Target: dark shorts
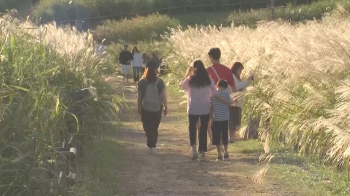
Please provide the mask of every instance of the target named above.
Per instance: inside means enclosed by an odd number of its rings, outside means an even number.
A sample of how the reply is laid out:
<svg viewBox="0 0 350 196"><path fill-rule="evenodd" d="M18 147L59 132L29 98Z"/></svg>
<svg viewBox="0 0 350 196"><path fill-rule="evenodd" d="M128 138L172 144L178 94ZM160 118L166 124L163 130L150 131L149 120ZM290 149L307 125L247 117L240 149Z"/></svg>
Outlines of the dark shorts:
<svg viewBox="0 0 350 196"><path fill-rule="evenodd" d="M240 128L241 124L242 112L242 108L234 106L231 106L229 110L230 110L230 114L229 127L230 130L236 130Z"/></svg>
<svg viewBox="0 0 350 196"><path fill-rule="evenodd" d="M229 121L227 120L225 121L213 121L212 128L212 144L215 145L219 145L221 144L221 140L223 145L228 145L228 125Z"/></svg>

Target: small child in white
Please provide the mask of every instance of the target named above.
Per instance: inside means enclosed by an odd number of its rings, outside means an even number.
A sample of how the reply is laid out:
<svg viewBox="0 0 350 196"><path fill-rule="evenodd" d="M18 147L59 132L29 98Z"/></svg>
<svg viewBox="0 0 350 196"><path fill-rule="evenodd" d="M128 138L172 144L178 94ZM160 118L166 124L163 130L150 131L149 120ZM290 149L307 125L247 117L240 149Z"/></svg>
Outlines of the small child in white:
<svg viewBox="0 0 350 196"><path fill-rule="evenodd" d="M228 159L229 155L227 150L228 144L228 126L230 116L229 113L229 106L226 104L217 99L213 98L212 99L211 106L213 118L212 129L212 145L216 145L218 154L218 160ZM217 86L218 94L225 99L226 99L230 101L231 100L230 95L231 94L227 91L228 85L227 81L223 80L219 80L221 81L218 81ZM221 141L224 146L224 156L222 156Z"/></svg>

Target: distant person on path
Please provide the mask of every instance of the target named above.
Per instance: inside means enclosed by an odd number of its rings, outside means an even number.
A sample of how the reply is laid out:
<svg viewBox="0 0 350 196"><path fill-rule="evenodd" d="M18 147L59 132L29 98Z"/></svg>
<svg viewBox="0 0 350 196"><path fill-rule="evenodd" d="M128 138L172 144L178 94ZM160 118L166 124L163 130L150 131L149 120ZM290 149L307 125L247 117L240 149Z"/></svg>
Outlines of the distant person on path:
<svg viewBox="0 0 350 196"><path fill-rule="evenodd" d="M137 105L138 112L141 116L141 120L143 125L143 128L146 134L147 140L147 146L150 150L150 154L154 154L157 142L158 136L158 129L161 121L162 111L165 117L168 111L168 106L166 92L166 87L164 81L158 77L157 73L156 66L152 61L147 62L147 63L145 72L141 80L137 84L137 90L138 94Z"/></svg>
<svg viewBox="0 0 350 196"><path fill-rule="evenodd" d="M220 64L221 52L219 48L211 48L208 53L212 65L206 69L209 75L214 82L216 84L217 84L219 80L226 80L228 83L230 88L228 88L229 92L236 92L235 84L234 81L232 73L230 69L224 65ZM211 125L209 125L208 128L208 132L210 139L210 141L212 141L212 134ZM211 142L210 142L208 146L208 148L212 149L216 147L216 146L211 144ZM211 124L212 119L208 122Z"/></svg>
<svg viewBox="0 0 350 196"><path fill-rule="evenodd" d="M126 45L124 45L124 50L120 53L119 58L119 63L121 64L123 79L128 82L128 76L130 75L131 65L131 61L133 60L133 56L129 50L128 52L128 46Z"/></svg>
<svg viewBox="0 0 350 196"><path fill-rule="evenodd" d="M234 105L230 107L230 116L231 116L229 124L230 136L230 142L233 143L236 141L236 132L240 129L241 123L242 113L242 109L244 102L244 96L240 95L238 99L235 105ZM235 82L237 90L241 92L245 90L245 88L249 86L252 82L254 78L253 74L246 80L242 81L241 78L241 74L244 68L244 67L241 62L236 62L232 65L231 69Z"/></svg>
<svg viewBox="0 0 350 196"><path fill-rule="evenodd" d="M151 61L153 61L156 65L157 70L160 66L162 62L161 61L154 52L153 54L152 52L151 57Z"/></svg>
<svg viewBox="0 0 350 196"><path fill-rule="evenodd" d="M217 146L216 147L218 155L217 159L219 160L228 159L229 155L227 150L228 144L228 127L230 116L229 111L229 107L228 105L213 97L212 100L211 105L213 122L212 125L212 144ZM220 80L217 84L217 91L219 95L228 101L232 100L231 99L230 97L230 93L227 89L228 85L227 81L224 80ZM224 156L222 156L221 140L224 147Z"/></svg>
<svg viewBox="0 0 350 196"><path fill-rule="evenodd" d="M98 39L97 40L95 44L95 53L98 55L103 55L103 54L105 51L105 46L103 44L102 40Z"/></svg>
<svg viewBox="0 0 350 196"><path fill-rule="evenodd" d="M138 82L140 78L141 68L143 64L142 55L139 51L137 47L135 45L132 50L133 60L132 64L133 70L133 76L134 82Z"/></svg>
<svg viewBox="0 0 350 196"><path fill-rule="evenodd" d="M215 84L208 74L202 61L196 60L193 65L187 69L187 73L181 81L179 85L187 94L187 108L189 123L189 133L190 143L192 150L192 160L196 160L198 158L199 152L203 161L205 158L205 154L207 151L207 134L208 124L210 116L210 107L211 97L214 96L220 100L226 101L220 96L216 94L216 89ZM199 119L201 120L199 131L199 141L198 152L196 143L197 133L196 126ZM229 105L231 102L225 102Z"/></svg>

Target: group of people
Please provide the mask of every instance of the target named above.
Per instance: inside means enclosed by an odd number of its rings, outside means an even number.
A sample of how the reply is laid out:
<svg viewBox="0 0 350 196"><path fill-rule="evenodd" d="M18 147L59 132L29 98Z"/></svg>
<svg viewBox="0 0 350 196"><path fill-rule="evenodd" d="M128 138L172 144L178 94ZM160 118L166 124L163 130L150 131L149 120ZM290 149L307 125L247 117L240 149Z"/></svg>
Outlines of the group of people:
<svg viewBox="0 0 350 196"><path fill-rule="evenodd" d="M241 73L244 68L241 62L235 62L230 68L220 63L221 53L220 48L211 48L208 54L212 65L206 68L201 60L195 61L187 70L186 74L181 81L179 85L187 94L187 109L189 125L189 138L192 151L192 160L201 159L205 159L205 154L209 148L216 147L217 151L217 160L229 159L228 146L229 142L235 143L236 137L236 132L240 129L243 102L244 96L235 97L231 96L233 92L242 91L254 80L253 74L246 80L241 80ZM153 61L148 61L146 65L145 71L141 79L137 84L137 90L138 94L137 105L138 112L141 116L141 119L147 139L147 145L150 149L150 153L154 154L157 142L158 134L158 128L161 121L162 113L167 116L168 110L168 106L166 88L164 81L158 77L157 64ZM207 140L208 134L210 140L208 145ZM198 138L198 149L197 146L197 136Z"/></svg>
<svg viewBox="0 0 350 196"><path fill-rule="evenodd" d="M131 67L133 71L133 78L134 82L138 82L140 80L140 76L142 76L145 70L146 64L148 60L147 56L145 53L141 53L135 45L130 52L127 45L124 45L123 51L119 53L119 62L121 65L121 70L123 77L124 81L128 82L128 78L131 73ZM157 70L161 63L161 62L159 58L154 54L151 54L150 59L152 61L156 64Z"/></svg>

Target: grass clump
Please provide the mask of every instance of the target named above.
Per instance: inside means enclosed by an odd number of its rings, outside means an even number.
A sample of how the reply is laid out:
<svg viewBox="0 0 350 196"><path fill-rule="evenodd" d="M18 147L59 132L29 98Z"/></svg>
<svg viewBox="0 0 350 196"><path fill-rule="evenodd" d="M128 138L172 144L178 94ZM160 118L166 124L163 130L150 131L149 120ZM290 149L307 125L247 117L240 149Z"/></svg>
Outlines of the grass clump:
<svg viewBox="0 0 350 196"><path fill-rule="evenodd" d="M57 193L50 193L52 184L56 184L58 179L55 167L47 161L47 156L51 151L55 151L55 146L64 139L69 139L70 134L78 134L84 138L83 146L85 159L96 156L90 149L94 149L103 138L103 129L109 128L105 121L113 121L117 118L115 96L107 84L101 81L101 72L103 65L100 58L95 56L86 35L80 34L74 30L58 29L52 24L43 26L38 29L29 22L20 21L7 15L0 18L1 27L0 31L1 61L0 78L1 82L0 101L1 112L0 119L0 162L1 168L0 185L0 192L6 195L65 195L89 193L90 189L83 187L80 183L70 188L61 187ZM91 96L85 100L83 115L73 121L73 124L80 124L74 129L70 129L66 122L68 118L73 118L72 113L67 110L71 103L71 93L82 88L89 88ZM93 182L98 176L83 176L82 173L91 173L88 167L77 167L74 171L77 175L77 181ZM94 194L99 193L94 189Z"/></svg>
<svg viewBox="0 0 350 196"><path fill-rule="evenodd" d="M131 19L125 19L118 21L109 20L104 22L104 24L97 27L95 33L96 37L102 39L106 39L107 42L116 42L121 41L135 43L138 41L147 41L155 39L160 39L163 34L170 31L169 27L170 28L175 28L179 25L178 21L165 15L153 14L146 17L139 16Z"/></svg>

